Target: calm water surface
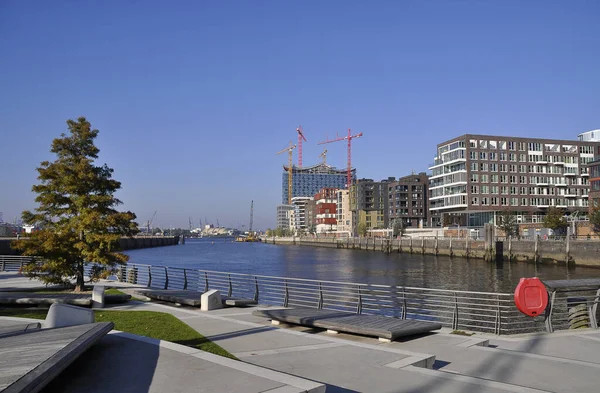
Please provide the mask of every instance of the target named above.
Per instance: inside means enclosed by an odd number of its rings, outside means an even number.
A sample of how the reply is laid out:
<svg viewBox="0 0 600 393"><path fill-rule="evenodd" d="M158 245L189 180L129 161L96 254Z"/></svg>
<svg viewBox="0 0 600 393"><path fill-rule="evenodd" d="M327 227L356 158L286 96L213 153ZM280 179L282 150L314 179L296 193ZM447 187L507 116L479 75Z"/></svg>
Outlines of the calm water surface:
<svg viewBox="0 0 600 393"><path fill-rule="evenodd" d="M260 243L234 243L232 239L214 238L210 239L186 239L186 244L182 245L127 251L131 263L147 264L231 272L339 281L461 290L500 292L512 292L521 277L537 276L543 279L554 279L600 277L600 269L579 267L567 268L563 266L505 262L501 267L480 260L392 253L388 256L381 252L266 244Z"/></svg>

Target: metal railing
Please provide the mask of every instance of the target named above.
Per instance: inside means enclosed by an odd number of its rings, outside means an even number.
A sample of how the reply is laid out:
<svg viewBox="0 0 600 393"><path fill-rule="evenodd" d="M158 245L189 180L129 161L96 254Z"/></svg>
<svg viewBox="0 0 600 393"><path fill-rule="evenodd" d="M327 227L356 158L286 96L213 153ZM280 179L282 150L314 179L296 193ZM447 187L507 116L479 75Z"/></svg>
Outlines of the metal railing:
<svg viewBox="0 0 600 393"><path fill-rule="evenodd" d="M525 316L516 309L512 294L484 292L463 291L382 285L245 274L140 264L128 264L121 268L116 278L122 282L141 285L151 288L203 291L215 289L228 296L255 299L258 303L288 307L311 307L319 309L342 311L360 314L381 315L403 319L413 319L440 322L443 326L458 330L467 330L487 332L495 334L514 334L546 330L543 317L533 319ZM6 271L17 271L22 263L17 257L9 257L1 267ZM555 320L562 322L562 318L555 314ZM91 269L91 265L86 265L87 272ZM555 312L562 312L558 307Z"/></svg>

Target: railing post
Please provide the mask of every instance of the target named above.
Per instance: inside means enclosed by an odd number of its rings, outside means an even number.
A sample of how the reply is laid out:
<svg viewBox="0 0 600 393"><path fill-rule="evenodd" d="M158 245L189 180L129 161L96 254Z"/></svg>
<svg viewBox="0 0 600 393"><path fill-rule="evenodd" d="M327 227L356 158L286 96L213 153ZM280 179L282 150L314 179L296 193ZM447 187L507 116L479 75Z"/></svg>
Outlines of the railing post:
<svg viewBox="0 0 600 393"><path fill-rule="evenodd" d="M259 296L259 287L257 278L256 276L254 277L255 281L255 291L253 300L257 302L258 302Z"/></svg>
<svg viewBox="0 0 600 393"><path fill-rule="evenodd" d="M357 309L356 313L359 314L363 313L362 312L362 294L361 287L362 286L358 285L358 294Z"/></svg>
<svg viewBox="0 0 600 393"><path fill-rule="evenodd" d="M465 245L465 255L468 259L469 255L469 241L470 237L468 236L466 236Z"/></svg>
<svg viewBox="0 0 600 393"><path fill-rule="evenodd" d="M421 237L421 253L424 254L425 254L425 238L423 237Z"/></svg>
<svg viewBox="0 0 600 393"><path fill-rule="evenodd" d="M289 299L289 291L287 278L285 281L284 279L285 287L284 300L283 307L288 307Z"/></svg>
<svg viewBox="0 0 600 393"><path fill-rule="evenodd" d="M452 257L453 255L452 241L453 237L451 236L450 235L449 244L449 256Z"/></svg>
<svg viewBox="0 0 600 393"><path fill-rule="evenodd" d="M570 257L570 236L571 228L569 227L567 228L566 247L566 253L565 257L567 268L569 263Z"/></svg>
<svg viewBox="0 0 600 393"><path fill-rule="evenodd" d="M499 294L496 295L497 299L497 309L495 323L495 334L500 335L501 333L501 311Z"/></svg>
<svg viewBox="0 0 600 393"><path fill-rule="evenodd" d="M401 319L405 320L407 317L407 302L405 289L406 288L402 287L403 304L402 308Z"/></svg>
<svg viewBox="0 0 600 393"><path fill-rule="evenodd" d="M320 311L323 307L323 299L322 284L323 283L319 282L319 297L318 308Z"/></svg>
<svg viewBox="0 0 600 393"><path fill-rule="evenodd" d="M512 261L512 235L508 237L508 247L509 261Z"/></svg>
<svg viewBox="0 0 600 393"><path fill-rule="evenodd" d="M435 255L437 256L439 251L438 246L438 237L436 232L435 239Z"/></svg>
<svg viewBox="0 0 600 393"><path fill-rule="evenodd" d="M536 262L537 264L539 252L538 244L538 240L539 236L536 234L535 233L534 242L534 262Z"/></svg>
<svg viewBox="0 0 600 393"><path fill-rule="evenodd" d="M228 274L228 292L227 296L230 297L232 296L232 287L231 274Z"/></svg>
<svg viewBox="0 0 600 393"><path fill-rule="evenodd" d="M457 330L459 325L458 322L459 318L458 313L458 304L456 292L454 292L454 308L453 317L452 328L453 330Z"/></svg>
<svg viewBox="0 0 600 393"><path fill-rule="evenodd" d="M5 264L4 257L2 256L0 256L1 261L0 270L1 272L5 271Z"/></svg>
<svg viewBox="0 0 600 393"><path fill-rule="evenodd" d="M148 275L149 277L147 287L150 288L151 286L152 279L151 266L148 266Z"/></svg>
<svg viewBox="0 0 600 393"><path fill-rule="evenodd" d="M164 289L167 290L168 288L169 281L168 272L168 268L166 267L164 267L165 275L165 280Z"/></svg>
<svg viewBox="0 0 600 393"><path fill-rule="evenodd" d="M209 289L209 285L208 276L207 272L204 272L205 280L205 285L204 292L207 292Z"/></svg>
<svg viewBox="0 0 600 393"><path fill-rule="evenodd" d="M183 290L187 290L188 285L187 274L185 267L183 270L184 277L184 281Z"/></svg>

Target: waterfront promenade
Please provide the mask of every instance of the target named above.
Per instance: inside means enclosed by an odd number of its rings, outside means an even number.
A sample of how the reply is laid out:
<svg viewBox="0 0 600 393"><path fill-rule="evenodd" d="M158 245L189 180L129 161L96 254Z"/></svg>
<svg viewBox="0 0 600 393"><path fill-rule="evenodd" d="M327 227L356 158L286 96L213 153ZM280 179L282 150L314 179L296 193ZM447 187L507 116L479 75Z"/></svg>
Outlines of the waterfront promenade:
<svg viewBox="0 0 600 393"><path fill-rule="evenodd" d="M332 336L323 331L290 325L272 326L267 319L251 315L254 308L229 308L207 312L165 303L133 301L125 305L110 307L117 310L150 310L170 313L235 355L245 364L328 385L326 392L569 392L595 392L600 384L600 330L582 330L544 334L501 337L479 333L472 336L454 335L446 328L442 332L389 343L381 343L375 338L344 334ZM187 391L185 384L192 381L199 384L194 391L262 391L285 392L294 390L259 386L266 381L243 376L242 372L228 374L215 371L217 367L176 361L177 354L164 343L156 349L145 348L158 356L154 362L142 362L135 369L142 369L141 389L127 391L159 391L172 384L170 391ZM63 391L75 391L75 386L84 386L86 391L106 391L106 385L115 389L130 383L133 370L127 360L136 352L135 345L126 350L113 353L112 361L103 362L102 351L116 346L110 342L95 350L95 356L77 369L69 368L64 376L84 385L71 384L62 386ZM12 286L31 285L29 280L20 277L6 281ZM118 286L128 293L134 286L106 281L105 285ZM96 380L92 373L111 376ZM240 374L245 384L238 386ZM90 384L92 376L97 383Z"/></svg>

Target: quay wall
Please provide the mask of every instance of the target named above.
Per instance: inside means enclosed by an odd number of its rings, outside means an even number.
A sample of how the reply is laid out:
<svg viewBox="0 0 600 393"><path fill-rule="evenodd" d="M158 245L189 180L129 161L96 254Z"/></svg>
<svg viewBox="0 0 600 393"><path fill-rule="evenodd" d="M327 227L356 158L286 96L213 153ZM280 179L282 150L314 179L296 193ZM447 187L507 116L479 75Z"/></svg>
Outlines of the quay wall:
<svg viewBox="0 0 600 393"><path fill-rule="evenodd" d="M131 238L125 237L120 239L120 246L123 251L134 249L148 248L175 245L179 244L179 236L150 236L146 237L135 237ZM10 238L0 238L0 255L18 255L18 252L11 247L11 242L17 239L12 237Z"/></svg>
<svg viewBox="0 0 600 393"><path fill-rule="evenodd" d="M403 253L485 259L491 261L496 261L496 242L492 242L492 247L486 246L486 241L467 238L412 238L404 237L400 239L372 238L347 238L343 239L306 237L262 237L262 241L269 244L294 245L375 251L390 253ZM503 248L502 258L497 261L516 261L523 262L565 264L592 267L600 267L600 241L594 240L523 240L503 239L498 246Z"/></svg>

